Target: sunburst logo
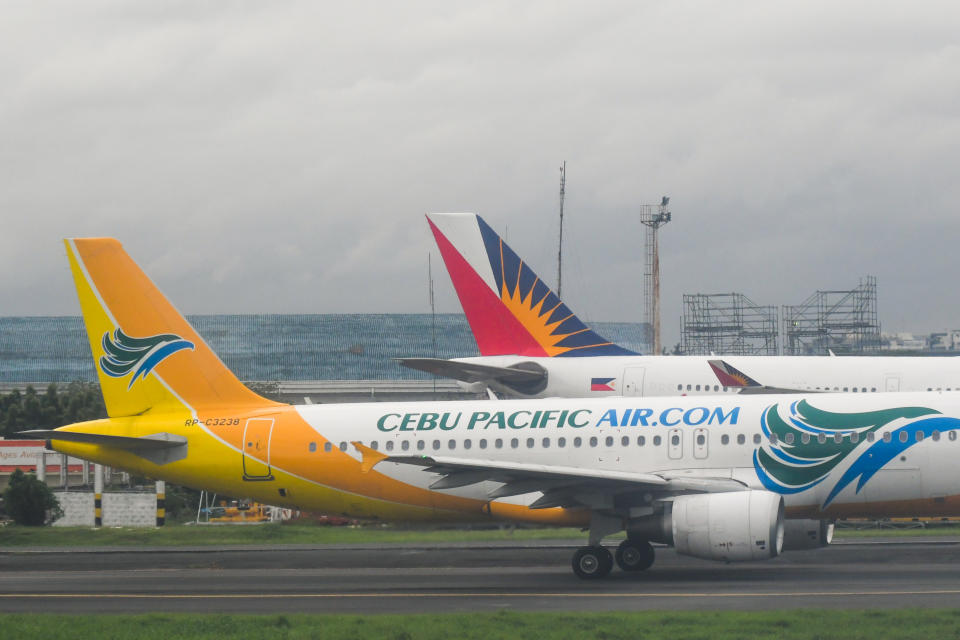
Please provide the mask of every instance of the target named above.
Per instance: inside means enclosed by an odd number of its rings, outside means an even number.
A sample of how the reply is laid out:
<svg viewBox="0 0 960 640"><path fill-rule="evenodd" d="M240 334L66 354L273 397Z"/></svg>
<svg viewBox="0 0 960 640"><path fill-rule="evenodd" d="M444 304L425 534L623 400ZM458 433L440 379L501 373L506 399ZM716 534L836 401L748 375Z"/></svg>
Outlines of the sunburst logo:
<svg viewBox="0 0 960 640"><path fill-rule="evenodd" d="M139 378L144 378L161 362L178 351L196 348L193 343L174 334L163 334L141 338L133 338L123 333L118 327L112 335L107 331L102 337L102 347L105 354L99 360L100 369L105 375L119 379L134 372L128 386L128 390Z"/></svg>
<svg viewBox="0 0 960 640"><path fill-rule="evenodd" d="M761 427L769 442L754 451L753 462L758 478L768 490L782 494L801 493L829 480L841 463L855 456L844 472L836 479L823 504L825 509L842 490L856 480L858 493L880 469L916 443L937 433L960 429L960 420L944 416L934 409L922 407L904 407L860 413L834 413L815 408L804 399L790 405L785 417L777 404L767 408L761 418Z"/></svg>

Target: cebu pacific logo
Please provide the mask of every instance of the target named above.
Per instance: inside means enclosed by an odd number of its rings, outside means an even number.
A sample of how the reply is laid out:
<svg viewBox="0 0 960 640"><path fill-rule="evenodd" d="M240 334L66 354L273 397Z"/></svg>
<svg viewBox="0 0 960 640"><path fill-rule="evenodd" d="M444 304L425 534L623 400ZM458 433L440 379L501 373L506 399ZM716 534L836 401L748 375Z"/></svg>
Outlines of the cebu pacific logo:
<svg viewBox="0 0 960 640"><path fill-rule="evenodd" d="M768 490L783 494L794 494L810 489L824 482L834 482L822 506L827 507L841 491L856 480L857 493L885 465L922 440L953 430L960 430L960 420L944 416L934 409L919 407L904 407L860 413L835 413L817 409L804 400L792 404L783 410L775 404L764 411L760 425L769 442L755 450L753 458L754 467L759 479ZM846 466L845 470L835 479L834 470Z"/></svg>
<svg viewBox="0 0 960 640"><path fill-rule="evenodd" d="M162 361L178 351L196 348L193 343L173 334L163 334L141 338L130 337L117 328L112 335L108 332L103 335L102 346L105 353L99 360L100 369L105 375L116 378L124 377L134 372L127 389L129 389L138 378L144 378Z"/></svg>

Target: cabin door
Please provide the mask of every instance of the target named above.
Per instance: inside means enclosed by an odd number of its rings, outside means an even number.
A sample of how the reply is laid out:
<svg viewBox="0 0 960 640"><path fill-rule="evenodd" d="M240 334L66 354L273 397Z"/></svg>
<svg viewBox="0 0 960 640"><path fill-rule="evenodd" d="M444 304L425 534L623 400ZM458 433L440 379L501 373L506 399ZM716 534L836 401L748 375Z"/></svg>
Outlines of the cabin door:
<svg viewBox="0 0 960 640"><path fill-rule="evenodd" d="M884 379L885 379L884 391L889 392L900 392L900 376L892 374L887 374Z"/></svg>
<svg viewBox="0 0 960 640"><path fill-rule="evenodd" d="M274 479L271 469L270 455L272 431L274 426L274 418L252 418L247 420L244 428L242 457L243 471L243 480L248 481L265 481Z"/></svg>
<svg viewBox="0 0 960 640"><path fill-rule="evenodd" d="M693 436L694 442L693 446L694 458L699 459L706 459L708 456L708 430L704 428L698 428L693 430Z"/></svg>
<svg viewBox="0 0 960 640"><path fill-rule="evenodd" d="M623 396L643 396L643 390L645 374L645 367L628 367L624 369L623 380Z"/></svg>
<svg viewBox="0 0 960 640"><path fill-rule="evenodd" d="M668 433L668 456L670 459L677 460L681 459L683 454L683 434L681 429L677 428L672 428Z"/></svg>

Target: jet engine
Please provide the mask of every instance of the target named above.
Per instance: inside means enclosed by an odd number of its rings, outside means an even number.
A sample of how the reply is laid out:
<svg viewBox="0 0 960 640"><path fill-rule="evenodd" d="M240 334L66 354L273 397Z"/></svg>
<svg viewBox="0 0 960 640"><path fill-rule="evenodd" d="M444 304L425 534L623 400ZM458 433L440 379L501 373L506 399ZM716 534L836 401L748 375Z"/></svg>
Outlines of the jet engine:
<svg viewBox="0 0 960 640"><path fill-rule="evenodd" d="M783 551L813 549L825 547L831 543L834 531L834 522L827 520L815 520L807 519L801 520L789 519L784 522L784 534Z"/></svg>
<svg viewBox="0 0 960 640"><path fill-rule="evenodd" d="M774 558L782 551L784 536L784 509L782 496L760 489L733 492L685 495L674 498L664 513L632 522L628 528L628 536L673 545L678 553L704 559L731 561L744 561Z"/></svg>

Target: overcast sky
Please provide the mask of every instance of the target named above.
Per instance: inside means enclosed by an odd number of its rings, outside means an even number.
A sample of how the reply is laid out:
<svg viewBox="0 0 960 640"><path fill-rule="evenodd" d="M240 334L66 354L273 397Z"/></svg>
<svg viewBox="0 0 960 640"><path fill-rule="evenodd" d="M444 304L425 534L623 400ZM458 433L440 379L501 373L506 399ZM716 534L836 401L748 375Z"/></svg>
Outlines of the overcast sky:
<svg viewBox="0 0 960 640"><path fill-rule="evenodd" d="M4 2L0 11L0 315L73 315L79 312L60 238L68 236L115 236L184 313L293 312L427 312L427 254L433 251L439 312L460 311L422 215L432 211L474 211L482 214L551 285L555 282L559 165L568 162L564 298L585 320L640 320L643 243L637 208L670 194L674 219L660 235L665 344L677 341L682 293L743 292L760 304L798 304L815 290L853 288L864 274L877 275L880 318L885 331L960 328L960 214L960 6L955 2L602 2L139 2Z"/></svg>

